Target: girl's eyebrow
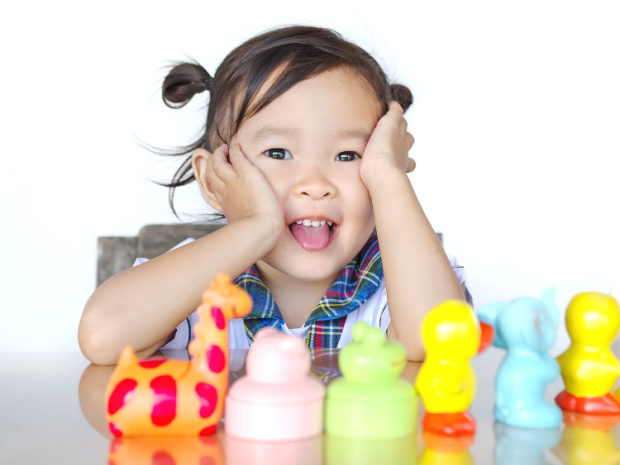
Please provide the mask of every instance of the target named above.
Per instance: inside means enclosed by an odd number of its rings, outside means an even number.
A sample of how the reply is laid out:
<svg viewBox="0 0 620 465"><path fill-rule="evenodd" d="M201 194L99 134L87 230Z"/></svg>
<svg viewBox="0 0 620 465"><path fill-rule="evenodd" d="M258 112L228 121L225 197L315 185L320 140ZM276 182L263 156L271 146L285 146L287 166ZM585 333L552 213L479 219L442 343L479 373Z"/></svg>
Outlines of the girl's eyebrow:
<svg viewBox="0 0 620 465"><path fill-rule="evenodd" d="M272 136L296 136L300 135L301 131L299 128L264 126L254 133L251 140L255 142L265 139ZM336 134L339 137L354 139L358 139L367 144L371 134L367 131L361 128L350 128L341 130Z"/></svg>

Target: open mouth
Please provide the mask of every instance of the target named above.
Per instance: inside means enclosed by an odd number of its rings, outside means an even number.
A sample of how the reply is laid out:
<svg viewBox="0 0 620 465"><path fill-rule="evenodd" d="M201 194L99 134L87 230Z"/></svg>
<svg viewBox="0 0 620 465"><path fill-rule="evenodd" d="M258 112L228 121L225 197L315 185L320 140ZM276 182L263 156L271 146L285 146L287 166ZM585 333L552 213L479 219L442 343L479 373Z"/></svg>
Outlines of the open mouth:
<svg viewBox="0 0 620 465"><path fill-rule="evenodd" d="M321 250L328 246L334 234L338 230L338 225L330 221L324 220L299 220L289 225L289 229L295 239L303 249L311 251Z"/></svg>

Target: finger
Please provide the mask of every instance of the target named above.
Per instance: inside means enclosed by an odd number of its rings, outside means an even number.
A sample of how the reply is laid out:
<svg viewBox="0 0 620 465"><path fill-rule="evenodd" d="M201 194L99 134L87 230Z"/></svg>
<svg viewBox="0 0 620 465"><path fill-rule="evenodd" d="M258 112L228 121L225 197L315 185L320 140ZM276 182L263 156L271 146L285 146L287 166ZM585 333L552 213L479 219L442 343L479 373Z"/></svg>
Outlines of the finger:
<svg viewBox="0 0 620 465"><path fill-rule="evenodd" d="M224 144L215 150L212 157L213 159L212 165L213 171L220 179L226 183L232 181L236 176L235 171L231 164L226 161L226 157L228 154L228 146Z"/></svg>
<svg viewBox="0 0 620 465"><path fill-rule="evenodd" d="M205 175L207 181L212 191L219 191L223 189L226 185L224 181L219 177L215 171L213 166L215 158L213 153L207 160L207 167ZM220 149L219 147L216 151Z"/></svg>
<svg viewBox="0 0 620 465"><path fill-rule="evenodd" d="M411 150L412 146L413 147L415 140L413 136L408 131L407 134L408 150Z"/></svg>
<svg viewBox="0 0 620 465"><path fill-rule="evenodd" d="M404 112L401 105L398 102L394 101L390 101L388 105L388 113L391 112L395 113L397 115L401 116L405 113Z"/></svg>
<svg viewBox="0 0 620 465"><path fill-rule="evenodd" d="M211 191L215 194L222 192L226 187L226 183L220 178L211 170L206 176L206 180L208 184Z"/></svg>
<svg viewBox="0 0 620 465"><path fill-rule="evenodd" d="M235 143L230 149L230 153L229 154L231 163L235 170L240 173L246 171L252 167L253 165L245 155L239 143Z"/></svg>
<svg viewBox="0 0 620 465"><path fill-rule="evenodd" d="M415 170L416 164L415 160L411 158L408 158L407 161L406 173L409 173Z"/></svg>

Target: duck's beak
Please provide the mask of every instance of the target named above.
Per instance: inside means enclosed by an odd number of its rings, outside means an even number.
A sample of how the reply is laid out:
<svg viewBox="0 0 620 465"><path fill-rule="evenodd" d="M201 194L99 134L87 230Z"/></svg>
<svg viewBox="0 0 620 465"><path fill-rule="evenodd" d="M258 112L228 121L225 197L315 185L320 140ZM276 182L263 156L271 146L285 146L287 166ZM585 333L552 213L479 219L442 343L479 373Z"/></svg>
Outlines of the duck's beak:
<svg viewBox="0 0 620 465"><path fill-rule="evenodd" d="M493 341L493 327L486 323L480 321L481 332L480 341L480 345L478 350L478 354L484 351Z"/></svg>

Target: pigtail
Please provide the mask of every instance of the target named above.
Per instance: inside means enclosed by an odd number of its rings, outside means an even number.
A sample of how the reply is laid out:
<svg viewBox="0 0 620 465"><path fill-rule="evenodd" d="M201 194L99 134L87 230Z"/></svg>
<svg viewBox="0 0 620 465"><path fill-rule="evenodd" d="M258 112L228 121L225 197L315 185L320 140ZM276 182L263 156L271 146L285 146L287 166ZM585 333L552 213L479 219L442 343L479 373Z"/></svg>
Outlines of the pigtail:
<svg viewBox="0 0 620 465"><path fill-rule="evenodd" d="M213 78L200 64L195 62L178 62L172 66L162 84L162 99L165 105L174 109L183 108L197 94L206 90L211 92L212 88ZM210 149L208 128L207 124L199 137L190 144L170 149L159 149L145 144L141 144L147 149L161 156L185 157L183 161L174 174L170 182L163 182L153 181L157 184L169 188L168 198L170 206L174 214L178 217L174 204L174 196L176 188L183 186L195 181L192 166L192 152L197 148L203 148ZM221 213L207 214L218 220L224 217Z"/></svg>
<svg viewBox="0 0 620 465"><path fill-rule="evenodd" d="M162 99L167 106L174 109L181 108L187 104L195 94L210 90L212 78L206 70L201 65L195 62L191 63L182 62L177 64L170 70L163 83L162 88Z"/></svg>
<svg viewBox="0 0 620 465"><path fill-rule="evenodd" d="M411 91L406 86L399 84L390 84L390 99L395 101L399 103L403 109L403 112L406 112L413 102L413 96Z"/></svg>

